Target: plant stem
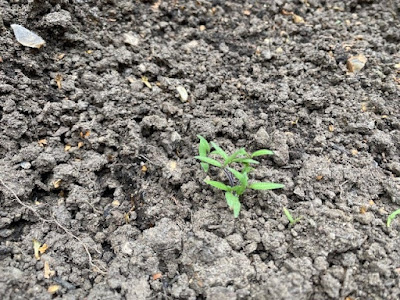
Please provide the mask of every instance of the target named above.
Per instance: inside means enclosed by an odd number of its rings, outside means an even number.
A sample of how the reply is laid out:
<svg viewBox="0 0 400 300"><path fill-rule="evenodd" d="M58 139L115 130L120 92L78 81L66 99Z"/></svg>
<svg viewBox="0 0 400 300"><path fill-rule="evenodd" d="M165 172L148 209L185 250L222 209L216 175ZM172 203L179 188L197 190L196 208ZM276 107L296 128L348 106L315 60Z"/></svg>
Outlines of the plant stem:
<svg viewBox="0 0 400 300"><path fill-rule="evenodd" d="M231 172L226 168L223 169L223 170L227 177L228 177L229 183L231 187L235 186L235 181L233 176Z"/></svg>

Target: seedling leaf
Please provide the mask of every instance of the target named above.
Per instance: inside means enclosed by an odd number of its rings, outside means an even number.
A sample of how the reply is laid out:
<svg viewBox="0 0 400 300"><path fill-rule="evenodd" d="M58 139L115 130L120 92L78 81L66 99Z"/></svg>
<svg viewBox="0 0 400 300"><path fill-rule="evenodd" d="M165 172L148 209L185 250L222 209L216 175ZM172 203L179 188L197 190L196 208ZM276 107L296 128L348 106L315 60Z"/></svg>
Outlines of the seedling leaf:
<svg viewBox="0 0 400 300"><path fill-rule="evenodd" d="M239 216L241 205L239 201L239 200L238 196L233 195L231 192L227 192L226 194L225 192L225 198L226 196L227 203L231 210L232 209L233 209L234 215L235 219L236 218Z"/></svg>
<svg viewBox="0 0 400 300"><path fill-rule="evenodd" d="M215 149L216 153L220 155L225 161L228 157L228 154L219 147L216 143L212 142L211 143L212 147Z"/></svg>
<svg viewBox="0 0 400 300"><path fill-rule="evenodd" d="M230 209L233 209L234 205L234 202L238 200L238 198L230 192L226 192L225 195L226 200L228 205Z"/></svg>
<svg viewBox="0 0 400 300"><path fill-rule="evenodd" d="M200 140L199 148L199 152L201 156L205 156L209 153L211 149L209 144L207 140L203 137L201 135L197 135L197 136Z"/></svg>
<svg viewBox="0 0 400 300"><path fill-rule="evenodd" d="M268 190L275 189L284 188L284 185L270 182L256 182L249 185L249 188L256 190Z"/></svg>
<svg viewBox="0 0 400 300"><path fill-rule="evenodd" d="M207 156L210 151L210 146L206 139L200 135L198 135L196 136L200 139L199 150L199 156L207 157ZM207 163L202 162L201 165L201 166L205 172L208 172L209 166Z"/></svg>
<svg viewBox="0 0 400 300"><path fill-rule="evenodd" d="M208 157L200 156L195 156L195 158L201 161L212 165L218 167L222 167L222 164L218 161Z"/></svg>
<svg viewBox="0 0 400 300"><path fill-rule="evenodd" d="M206 180L208 181L204 181L208 184L212 186L221 190L227 191L228 192L232 190L232 188L218 181L216 181Z"/></svg>
<svg viewBox="0 0 400 300"><path fill-rule="evenodd" d="M237 218L239 216L241 205L238 199L238 197L235 202L233 204L234 217Z"/></svg>
<svg viewBox="0 0 400 300"><path fill-rule="evenodd" d="M250 158L237 158L232 161L234 162L249 164L259 164L259 162Z"/></svg>
<svg viewBox="0 0 400 300"><path fill-rule="evenodd" d="M399 209L395 211L390 214L387 220L387 227L390 227L391 222L393 221L398 214L400 214L400 209Z"/></svg>
<svg viewBox="0 0 400 300"><path fill-rule="evenodd" d="M295 219L294 220L290 212L284 207L283 210L285 215L289 221L292 226L299 221L302 217L299 217Z"/></svg>
<svg viewBox="0 0 400 300"><path fill-rule="evenodd" d="M292 222L293 224L294 220L293 217L292 217L290 212L284 207L283 210L285 215L291 224Z"/></svg>
<svg viewBox="0 0 400 300"><path fill-rule="evenodd" d="M200 140L199 147L199 155L194 157L199 160L202 167L207 173L210 165L217 167L224 171L229 180L229 186L219 181L207 180L204 182L218 189L225 191L225 197L228 205L233 211L235 219L239 216L241 205L239 199L242 194L249 188L256 190L268 190L281 188L285 185L269 182L256 182L249 185L248 180L248 174L255 169L250 165L258 164L260 163L252 158L264 155L271 155L275 152L265 149L258 150L252 153L247 153L244 148L234 151L233 154L229 155L214 142L208 142L205 138L200 135L197 136ZM285 213L291 223L297 222L300 218L294 220L286 209ZM241 171L231 168L232 164L240 164ZM223 160L223 164L220 159L218 160L214 159L215 156L220 156Z"/></svg>
<svg viewBox="0 0 400 300"><path fill-rule="evenodd" d="M203 168L203 170L207 173L209 168L209 164L205 163L201 162L203 163L200 163L202 168Z"/></svg>
<svg viewBox="0 0 400 300"><path fill-rule="evenodd" d="M244 148L242 148L238 150L231 155L227 158L225 164L229 164L230 163L236 158L238 157L236 156L243 155L247 155L247 153Z"/></svg>
<svg viewBox="0 0 400 300"><path fill-rule="evenodd" d="M254 157L265 155L273 155L274 153L273 151L265 149L261 149L261 150L256 151L251 154L252 159Z"/></svg>

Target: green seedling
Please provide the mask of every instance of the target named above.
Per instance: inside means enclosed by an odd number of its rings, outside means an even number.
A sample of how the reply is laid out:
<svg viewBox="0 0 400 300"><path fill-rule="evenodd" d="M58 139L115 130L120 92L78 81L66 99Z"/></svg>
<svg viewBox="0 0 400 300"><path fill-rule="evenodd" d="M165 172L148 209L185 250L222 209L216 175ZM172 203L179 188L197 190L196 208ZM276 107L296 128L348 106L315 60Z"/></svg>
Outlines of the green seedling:
<svg viewBox="0 0 400 300"><path fill-rule="evenodd" d="M281 188L285 185L269 182L256 182L250 183L249 180L248 174L254 170L252 166L260 163L252 158L264 155L274 155L273 151L264 149L256 151L252 153L247 153L244 148L242 148L229 155L214 142L209 143L204 137L197 135L200 140L199 149L199 155L194 157L199 160L200 160L202 168L206 173L209 169L209 164L223 170L229 181L229 186L219 181L207 180L205 182L210 185L225 192L225 197L229 208L233 210L234 216L236 219L240 212L241 205L239 199L239 198L247 189L260 190L268 190ZM232 167L234 165L240 167L240 171ZM212 155L220 158L220 161L211 157Z"/></svg>
<svg viewBox="0 0 400 300"><path fill-rule="evenodd" d="M399 213L400 215L400 209L399 209L395 211L390 214L387 220L387 227L390 227L391 223L396 217Z"/></svg>
<svg viewBox="0 0 400 300"><path fill-rule="evenodd" d="M297 217L299 218L294 219L289 211L290 210L287 210L284 206L283 211L285 215L289 221L290 222L290 226L294 226L302 217Z"/></svg>
<svg viewBox="0 0 400 300"><path fill-rule="evenodd" d="M207 140L201 136L199 134L198 136L200 140L199 149L199 156L206 157L207 157L210 152L210 146ZM201 163L201 165L204 171L207 172L209 168L209 164L207 163Z"/></svg>

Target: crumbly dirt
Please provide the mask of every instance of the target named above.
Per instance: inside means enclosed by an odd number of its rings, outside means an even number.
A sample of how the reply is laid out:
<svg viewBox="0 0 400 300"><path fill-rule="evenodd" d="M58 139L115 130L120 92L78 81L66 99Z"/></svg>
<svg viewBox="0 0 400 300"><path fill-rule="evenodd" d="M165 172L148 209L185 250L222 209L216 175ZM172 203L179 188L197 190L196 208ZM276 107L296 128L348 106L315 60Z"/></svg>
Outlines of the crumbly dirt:
<svg viewBox="0 0 400 300"><path fill-rule="evenodd" d="M174 0L142 1L15 0L0 2L0 299L7 299L326 299L400 299L400 221L395 219L389 229L386 225L388 215L400 207L400 1L359 0L339 1L310 0L230 1L207 0L191 1ZM202 182L206 176L195 159L199 134L231 151L243 147L251 151L263 148L275 150L276 156L263 158L252 179L284 183L285 189L266 192L249 192L243 196L240 218L234 219L225 202L223 194ZM47 43L42 49L27 48L17 42L10 27L14 23L22 25L40 35ZM362 53L368 60L358 73L348 73L347 59ZM32 239L49 246L38 261L34 255ZM302 220L291 227L283 213L283 206ZM182 103L177 90L182 85L190 95L188 101ZM59 289L52 294L47 289L55 284ZM43 272L47 264L52 272Z"/></svg>

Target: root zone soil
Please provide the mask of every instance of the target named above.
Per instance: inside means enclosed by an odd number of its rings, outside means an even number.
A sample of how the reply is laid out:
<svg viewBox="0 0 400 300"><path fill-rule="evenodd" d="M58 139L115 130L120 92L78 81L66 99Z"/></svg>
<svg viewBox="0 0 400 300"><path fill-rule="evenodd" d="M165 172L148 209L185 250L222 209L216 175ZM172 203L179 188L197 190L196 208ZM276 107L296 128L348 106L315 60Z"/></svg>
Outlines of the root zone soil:
<svg viewBox="0 0 400 300"><path fill-rule="evenodd" d="M398 1L281 1L92 1L2 1L0 7L0 299L13 299L396 299L400 298L399 220L395 219L389 228L385 225L388 215L400 207L400 55L400 5ZM236 220L226 204L223 194L202 182L207 177L194 157L197 153L197 133L231 151L244 147L250 151L266 148L276 151L274 156L262 158L252 180L284 183L286 188L267 192L253 191L243 195L240 215ZM42 37L46 43L41 49L28 48L18 43L11 28L12 23L21 25ZM283 212L284 206L301 221L291 227ZM189 98L183 102L177 88L186 90ZM224 175L214 172L212 177L224 180Z"/></svg>

